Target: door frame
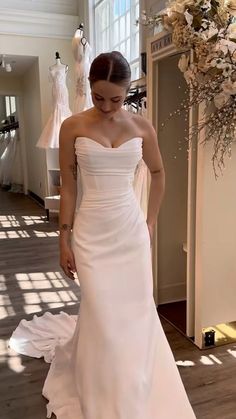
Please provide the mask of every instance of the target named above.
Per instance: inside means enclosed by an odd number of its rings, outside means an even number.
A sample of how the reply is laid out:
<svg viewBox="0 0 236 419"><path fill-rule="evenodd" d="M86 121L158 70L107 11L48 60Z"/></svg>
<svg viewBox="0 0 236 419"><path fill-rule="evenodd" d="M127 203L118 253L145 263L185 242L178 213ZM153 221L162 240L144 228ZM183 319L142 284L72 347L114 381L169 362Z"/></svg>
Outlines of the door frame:
<svg viewBox="0 0 236 419"><path fill-rule="evenodd" d="M196 235L195 231L196 223L196 178L197 156L194 140L190 145L189 152L188 177L187 206L187 243L183 245L187 253L186 285L187 289L187 306L186 315L187 319L186 330L187 337L194 337L195 333L195 245ZM158 123L158 106L157 93L154 87L158 85L158 68L159 61L172 55L181 52L172 44L172 35L165 30L147 39L147 110L148 108L147 116L154 126L157 132L159 128ZM153 242L153 250L152 258L153 264L153 277L154 299L157 306L158 304L158 225L156 225ZM189 127L197 119L196 109L191 109L189 115Z"/></svg>

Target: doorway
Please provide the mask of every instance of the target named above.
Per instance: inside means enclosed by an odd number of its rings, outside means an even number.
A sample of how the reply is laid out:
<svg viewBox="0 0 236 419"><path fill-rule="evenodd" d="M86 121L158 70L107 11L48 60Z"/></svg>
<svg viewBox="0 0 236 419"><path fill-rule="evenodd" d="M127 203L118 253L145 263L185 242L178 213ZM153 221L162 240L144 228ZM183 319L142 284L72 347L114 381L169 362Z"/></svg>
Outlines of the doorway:
<svg viewBox="0 0 236 419"><path fill-rule="evenodd" d="M5 65L0 67L0 133L1 137L0 148L1 157L0 164L0 183L1 187L8 191L29 194L30 184L34 180L35 176L32 172L31 165L33 169L38 166L37 160L34 158L32 150L33 149L32 140L34 132L41 124L39 108L40 99L38 69L38 58L31 56L8 55L4 54L4 61ZM13 138L15 138L15 145L13 139Z"/></svg>
<svg viewBox="0 0 236 419"><path fill-rule="evenodd" d="M3 189L11 192L20 193L24 193L24 177L22 156L23 152L19 132L19 116L17 110L17 97L13 95L1 95L0 98L0 184Z"/></svg>
<svg viewBox="0 0 236 419"><path fill-rule="evenodd" d="M178 114L177 110L183 107L186 97L187 85L183 76L178 67L179 55L175 53L158 61L157 69L158 73L157 81L158 137L160 149L163 159L166 175L166 190L159 216L157 233L158 239L157 257L158 263L158 298L157 302L159 314L185 334L187 329L186 319L187 305L187 255L186 251L187 233L187 211L188 189L188 143L186 139L189 128L189 111Z"/></svg>

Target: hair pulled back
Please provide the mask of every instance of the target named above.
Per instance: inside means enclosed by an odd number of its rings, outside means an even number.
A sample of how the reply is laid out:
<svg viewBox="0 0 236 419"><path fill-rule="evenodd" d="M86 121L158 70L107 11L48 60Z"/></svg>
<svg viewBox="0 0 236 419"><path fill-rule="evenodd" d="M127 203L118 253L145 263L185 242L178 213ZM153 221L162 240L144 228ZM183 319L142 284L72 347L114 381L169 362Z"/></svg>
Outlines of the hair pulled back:
<svg viewBox="0 0 236 419"><path fill-rule="evenodd" d="M110 82L116 84L123 86L128 91L130 87L131 73L130 66L128 62L122 54L118 51L111 51L113 52L103 53L99 54L93 61L90 68L89 76L90 86L92 86L96 81L105 80Z"/></svg>

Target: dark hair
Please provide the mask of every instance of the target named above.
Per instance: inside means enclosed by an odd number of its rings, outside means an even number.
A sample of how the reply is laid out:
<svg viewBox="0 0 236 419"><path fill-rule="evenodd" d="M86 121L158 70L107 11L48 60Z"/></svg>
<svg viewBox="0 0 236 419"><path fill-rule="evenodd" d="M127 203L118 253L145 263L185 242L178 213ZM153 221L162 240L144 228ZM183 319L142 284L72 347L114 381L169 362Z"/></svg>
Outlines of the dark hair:
<svg viewBox="0 0 236 419"><path fill-rule="evenodd" d="M128 62L122 54L118 51L114 51L106 53L102 53L95 58L92 63L90 69L89 76L90 86L92 86L96 81L105 80L110 82L116 84L123 86L128 90L130 87L131 71L130 66Z"/></svg>

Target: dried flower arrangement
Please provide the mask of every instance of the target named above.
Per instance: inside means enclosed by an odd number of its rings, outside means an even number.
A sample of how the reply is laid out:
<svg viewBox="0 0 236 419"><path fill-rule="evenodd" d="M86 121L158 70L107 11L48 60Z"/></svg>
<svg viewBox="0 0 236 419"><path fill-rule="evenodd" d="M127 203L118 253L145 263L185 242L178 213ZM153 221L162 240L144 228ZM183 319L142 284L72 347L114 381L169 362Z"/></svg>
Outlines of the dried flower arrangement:
<svg viewBox="0 0 236 419"><path fill-rule="evenodd" d="M179 50L193 50L193 60L189 59L189 54L182 54L179 63L179 69L182 71L191 93L187 105L188 109L194 105L204 104L204 118L195 126L191 127L188 139L192 140L193 136L198 135L204 130L204 142L213 141L214 149L212 158L215 175L217 177L217 168L221 170L224 166L225 155L231 156L231 146L235 140L236 126L236 0L175 0L170 2L163 15L154 15L152 20L143 12L140 22L148 25L159 24L161 20L165 28L172 31L173 43Z"/></svg>

